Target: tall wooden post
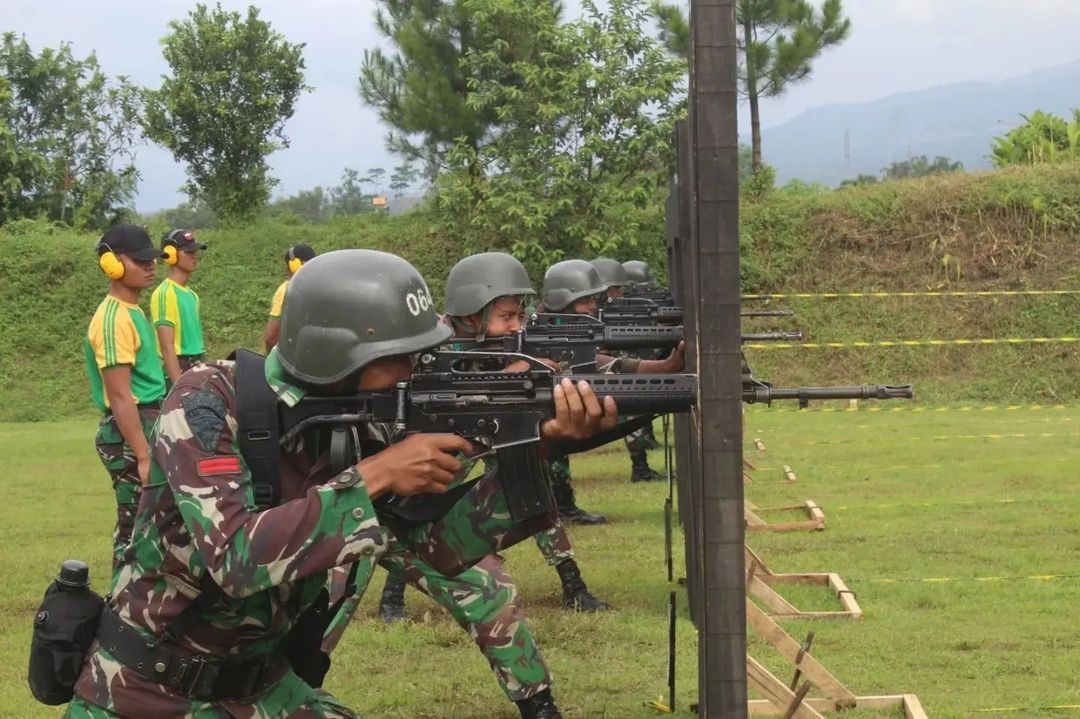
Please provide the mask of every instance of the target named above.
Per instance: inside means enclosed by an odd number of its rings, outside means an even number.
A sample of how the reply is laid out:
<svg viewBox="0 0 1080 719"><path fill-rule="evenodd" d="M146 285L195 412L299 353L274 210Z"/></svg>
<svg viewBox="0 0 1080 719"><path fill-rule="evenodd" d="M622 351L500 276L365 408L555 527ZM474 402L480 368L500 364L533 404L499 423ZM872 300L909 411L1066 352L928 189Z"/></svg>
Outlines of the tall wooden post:
<svg viewBox="0 0 1080 719"><path fill-rule="evenodd" d="M699 714L704 718L743 719L747 714L746 635L742 457L742 408L741 404L739 244L738 235L737 68L735 0L691 0L690 124L690 175L679 189L691 192L691 256L695 259L686 269L695 275L692 296L697 329L692 363L700 377L700 394L694 425L697 448L694 458L693 526L697 533L698 555L687 560L698 562L691 590L698 605L699 653Z"/></svg>

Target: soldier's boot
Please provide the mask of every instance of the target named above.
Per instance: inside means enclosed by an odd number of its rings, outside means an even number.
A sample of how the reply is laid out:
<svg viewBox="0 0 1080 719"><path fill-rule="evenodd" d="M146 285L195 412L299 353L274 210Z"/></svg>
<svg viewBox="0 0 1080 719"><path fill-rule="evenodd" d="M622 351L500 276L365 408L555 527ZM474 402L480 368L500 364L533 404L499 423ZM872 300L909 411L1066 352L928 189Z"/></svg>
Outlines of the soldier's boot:
<svg viewBox="0 0 1080 719"><path fill-rule="evenodd" d="M598 612L610 610L611 606L590 593L581 576L579 568L574 559L567 559L555 566L563 587L562 607L580 612Z"/></svg>
<svg viewBox="0 0 1080 719"><path fill-rule="evenodd" d="M650 423L644 427L642 432L644 439L645 448L649 450L655 450L661 448L662 446L656 438L652 424Z"/></svg>
<svg viewBox="0 0 1080 719"><path fill-rule="evenodd" d="M648 466L647 451L643 448L631 450L630 455L632 463L632 471L631 482L654 481L659 481L667 479L662 475Z"/></svg>
<svg viewBox="0 0 1080 719"><path fill-rule="evenodd" d="M522 719L562 719L562 716L554 702L549 689L545 689L532 697L522 700L516 702L521 714Z"/></svg>
<svg viewBox="0 0 1080 719"><path fill-rule="evenodd" d="M574 490L567 480L566 482L552 482L552 488L560 517L572 523L582 525L593 525L607 523L604 515L590 513L580 508L576 504Z"/></svg>
<svg viewBox="0 0 1080 719"><path fill-rule="evenodd" d="M408 621L409 617L406 612L404 595L406 583L404 577L388 573L381 597L379 608L379 615L385 623Z"/></svg>

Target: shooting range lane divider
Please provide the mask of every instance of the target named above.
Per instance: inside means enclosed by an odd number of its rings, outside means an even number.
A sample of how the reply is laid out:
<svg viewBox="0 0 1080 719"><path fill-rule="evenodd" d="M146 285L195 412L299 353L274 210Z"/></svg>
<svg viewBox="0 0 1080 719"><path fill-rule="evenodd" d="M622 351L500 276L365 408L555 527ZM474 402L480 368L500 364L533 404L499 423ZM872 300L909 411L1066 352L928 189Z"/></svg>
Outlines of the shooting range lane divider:
<svg viewBox="0 0 1080 719"><path fill-rule="evenodd" d="M1080 433L1063 433L1043 432L1041 433L999 433L985 434L914 436L904 437L905 441L932 441L936 442L962 440L978 440L1062 438L1080 437ZM847 438L832 440L816 440L805 442L784 442L785 446L825 446L851 444L869 441L876 441L875 438Z"/></svg>
<svg viewBox="0 0 1080 719"><path fill-rule="evenodd" d="M1004 713L1046 711L1075 711L1080 710L1080 704L1061 704L1057 705L1034 706L1020 707L1001 707L978 709L972 711L977 714Z"/></svg>
<svg viewBox="0 0 1080 719"><path fill-rule="evenodd" d="M1080 295L1080 290L1022 290L1020 291L942 291L858 292L836 293L794 293L750 294L741 296L743 300L798 299L839 298L879 298L902 297L986 297L1009 296L1061 296Z"/></svg>
<svg viewBox="0 0 1080 719"><path fill-rule="evenodd" d="M931 463L909 464L881 465L869 462L876 473L882 470L936 469L953 468L964 463L966 459L962 456L949 463ZM967 460L976 463L981 467L988 466L1002 466L1027 461L1022 457L1012 458L1007 460L985 461L978 457L966 457ZM810 463L811 468L825 470L848 470L857 465L853 463L839 464L822 464ZM868 479L864 475L839 479L830 477L827 481L831 483L850 483L854 482L865 483ZM1040 463L1057 462L1073 462L1077 461L1075 457L1065 456L1040 458ZM771 480L761 480L754 477L754 483L768 485L773 484L791 485L789 479ZM781 468L775 467L760 467L755 471L762 472L778 472ZM806 477L801 477L799 482L804 485ZM811 475L810 480L816 479Z"/></svg>
<svg viewBox="0 0 1080 719"><path fill-rule="evenodd" d="M848 578L851 583L899 584L906 583L940 584L958 582L972 582L985 583L1025 581L1044 582L1062 581L1080 579L1080 574L1043 574L1039 575L993 576L969 577L914 577L892 578Z"/></svg>
<svg viewBox="0 0 1080 719"><path fill-rule="evenodd" d="M1041 344L1073 344L1080 343L1080 337L1065 336L1067 337L1002 338L964 339L942 339L914 340L834 342L816 343L812 342L800 343L747 343L742 346L748 349L774 350L793 349L841 349L889 347L967 346L1011 345L1015 346Z"/></svg>

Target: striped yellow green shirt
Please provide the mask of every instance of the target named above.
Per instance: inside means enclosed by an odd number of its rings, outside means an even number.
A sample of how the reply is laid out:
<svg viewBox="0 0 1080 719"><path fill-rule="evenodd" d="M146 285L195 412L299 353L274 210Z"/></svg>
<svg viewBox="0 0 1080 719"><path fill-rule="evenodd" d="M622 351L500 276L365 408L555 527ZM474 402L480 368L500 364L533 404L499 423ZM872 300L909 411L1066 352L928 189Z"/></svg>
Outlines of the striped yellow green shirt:
<svg viewBox="0 0 1080 719"><path fill-rule="evenodd" d="M285 296L289 282L289 280L284 280L279 286L272 297L269 317L272 319L280 319L282 311Z"/></svg>
<svg viewBox="0 0 1080 719"><path fill-rule="evenodd" d="M159 355L156 335L141 308L137 305L126 303L110 295L103 300L96 310L84 339L84 353L93 402L102 411L108 411L109 405L102 376L103 371L111 367L126 365L131 366L131 391L137 404L159 401L166 393L165 379Z"/></svg>
<svg viewBox="0 0 1080 719"><path fill-rule="evenodd" d="M174 351L179 356L192 356L203 355L205 351L200 315L200 304L198 295L191 289L167 278L153 292L150 303L151 317L155 328L164 325L172 327L174 334Z"/></svg>

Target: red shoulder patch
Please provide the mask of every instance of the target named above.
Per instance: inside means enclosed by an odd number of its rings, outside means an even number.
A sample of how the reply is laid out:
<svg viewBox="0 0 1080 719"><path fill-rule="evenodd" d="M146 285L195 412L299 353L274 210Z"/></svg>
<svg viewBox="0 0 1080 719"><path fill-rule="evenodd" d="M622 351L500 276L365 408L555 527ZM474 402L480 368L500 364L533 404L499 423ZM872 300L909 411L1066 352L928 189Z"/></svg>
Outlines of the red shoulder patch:
<svg viewBox="0 0 1080 719"><path fill-rule="evenodd" d="M197 463L198 474L203 477L208 476L230 474L234 474L240 472L240 459L236 456L220 456L199 460Z"/></svg>

